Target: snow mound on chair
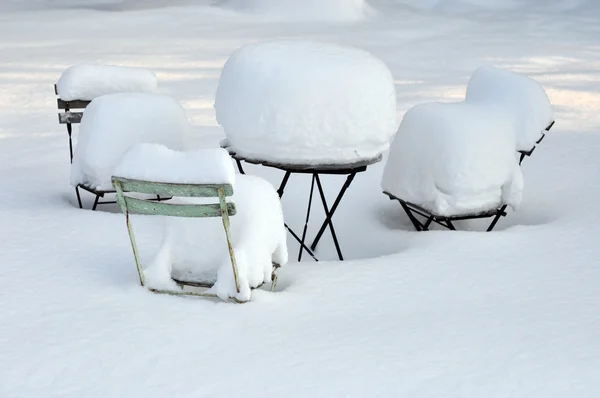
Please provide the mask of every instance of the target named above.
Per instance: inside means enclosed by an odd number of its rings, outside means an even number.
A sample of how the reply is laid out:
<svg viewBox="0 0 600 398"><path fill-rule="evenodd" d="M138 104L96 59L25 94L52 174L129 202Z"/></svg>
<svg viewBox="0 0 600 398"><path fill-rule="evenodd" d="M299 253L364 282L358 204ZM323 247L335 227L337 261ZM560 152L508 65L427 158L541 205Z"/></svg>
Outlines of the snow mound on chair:
<svg viewBox="0 0 600 398"><path fill-rule="evenodd" d="M523 187L523 177L515 157L515 137L513 124L493 108L465 102L453 103L427 103L415 106L406 113L391 146L388 160L385 166L382 181L382 189L401 199L420 206L438 215L449 216L479 213L494 209L503 204L516 208L520 204Z"/></svg>
<svg viewBox="0 0 600 398"><path fill-rule="evenodd" d="M186 218L172 217L166 218L162 243L153 261L145 271L147 286L158 287L176 288L170 276L183 281L201 280L215 284L211 291L223 299L234 298L241 301L249 301L251 289L270 282L273 264L285 265L288 260L287 246L286 241L287 237L279 197L271 184L261 178L237 174L233 199L238 213L230 217L232 240L237 263L241 290L238 294L236 290L225 234L221 218ZM214 198L207 199L193 198L175 198L175 203L215 203Z"/></svg>
<svg viewBox="0 0 600 398"><path fill-rule="evenodd" d="M93 100L84 112L78 135L78 141L71 168L71 183L74 187L80 184L101 190L112 190L111 176L125 153L133 146L140 143L157 143L176 150L183 150L190 131L190 125L185 112L178 102L169 96L151 93L121 93L106 95Z"/></svg>
<svg viewBox="0 0 600 398"><path fill-rule="evenodd" d="M72 66L65 70L57 82L57 91L60 98L65 101L80 100L92 100L103 95L127 92L154 92L158 84L157 78L153 72L149 70L138 68L108 65L81 64Z"/></svg>

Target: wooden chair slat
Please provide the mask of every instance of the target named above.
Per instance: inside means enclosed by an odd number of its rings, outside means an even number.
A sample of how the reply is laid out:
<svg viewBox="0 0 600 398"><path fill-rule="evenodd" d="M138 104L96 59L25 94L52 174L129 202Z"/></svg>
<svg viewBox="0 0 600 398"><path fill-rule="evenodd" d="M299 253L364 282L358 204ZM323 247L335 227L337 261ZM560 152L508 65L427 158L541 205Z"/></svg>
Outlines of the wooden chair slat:
<svg viewBox="0 0 600 398"><path fill-rule="evenodd" d="M189 184L177 183L155 182L131 179L113 176L112 181L113 185L119 182L124 192L134 192L157 195L164 196L195 197L218 197L218 189L223 189L226 196L233 196L233 187L229 184Z"/></svg>

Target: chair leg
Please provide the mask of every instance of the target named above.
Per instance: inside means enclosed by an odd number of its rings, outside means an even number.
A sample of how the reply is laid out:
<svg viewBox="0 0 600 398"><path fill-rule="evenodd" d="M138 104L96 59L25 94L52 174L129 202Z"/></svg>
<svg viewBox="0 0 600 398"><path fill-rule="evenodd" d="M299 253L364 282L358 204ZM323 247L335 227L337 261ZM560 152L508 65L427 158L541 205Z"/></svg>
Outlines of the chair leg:
<svg viewBox="0 0 600 398"><path fill-rule="evenodd" d="M80 209L84 209L83 208L82 202L80 194L78 187L75 187L75 190L78 203Z"/></svg>
<svg viewBox="0 0 600 398"><path fill-rule="evenodd" d="M422 231L424 230L422 225L416 218L413 214L409 207L404 202L400 201L400 203L402 207L407 215L409 219L417 231Z"/></svg>
<svg viewBox="0 0 600 398"><path fill-rule="evenodd" d="M487 232L491 232L494 228L497 223L501 217L506 215L505 211L507 206L505 205L503 205L498 211L494 218L493 219L490 225L486 231Z"/></svg>
<svg viewBox="0 0 600 398"><path fill-rule="evenodd" d="M456 230L456 229L451 221L452 220L447 219L446 222L447 225L449 230Z"/></svg>
<svg viewBox="0 0 600 398"><path fill-rule="evenodd" d="M219 201L221 210L222 220L226 236L233 274L237 293L241 291L238 272L235 255L232 243L230 231L230 224L229 217L226 200L225 192L223 188L218 188Z"/></svg>
<svg viewBox="0 0 600 398"><path fill-rule="evenodd" d="M92 211L95 211L97 207L100 197L100 195L96 194L96 198L95 199L92 207Z"/></svg>
<svg viewBox="0 0 600 398"><path fill-rule="evenodd" d="M429 229L429 227L434 220L434 216L429 216L431 217L428 217L426 222L422 226L422 231L428 231Z"/></svg>

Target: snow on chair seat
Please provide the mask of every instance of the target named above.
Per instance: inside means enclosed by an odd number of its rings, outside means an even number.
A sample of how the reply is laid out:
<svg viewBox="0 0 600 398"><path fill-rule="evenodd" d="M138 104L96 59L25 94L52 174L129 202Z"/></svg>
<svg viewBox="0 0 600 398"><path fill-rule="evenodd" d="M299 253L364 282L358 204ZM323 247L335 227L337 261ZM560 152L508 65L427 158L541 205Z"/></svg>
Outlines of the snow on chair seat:
<svg viewBox="0 0 600 398"><path fill-rule="evenodd" d="M467 102L452 103L427 103L416 106L406 112L392 144L382 179L383 192L392 199L398 200L417 230L428 230L432 221L450 229L455 229L452 221L479 218L493 218L488 230L492 230L499 218L506 215L505 208L509 206L516 210L521 200L523 185L523 176L520 168L515 161L515 137L513 124L493 108ZM418 217L424 217L425 221L421 222Z"/></svg>
<svg viewBox="0 0 600 398"><path fill-rule="evenodd" d="M287 262L286 234L279 199L273 187L266 181L255 177L235 176L233 166L227 152L222 149L207 149L184 153L170 150L160 145L142 144L131 149L124 157L112 178L121 208L125 215L141 285L146 286L153 292L180 295L207 296L243 302L250 300L252 289L270 281L272 291L276 283L276 269ZM168 216L163 240L150 267L142 268L130 216L130 212ZM174 196L173 203L158 203L130 197L129 192ZM223 227L226 233L222 237L213 232ZM218 198L218 202L210 203L211 198ZM220 227L215 219L220 217ZM228 196L235 202L227 201Z"/></svg>
<svg viewBox="0 0 600 398"><path fill-rule="evenodd" d="M98 204L115 202L99 202L99 198L110 192L114 192L111 181L114 169L128 149L139 143L157 143L176 150L183 150L190 130L190 125L185 112L178 102L169 96L151 93L121 93L105 95L92 101L87 108L81 123L79 137L72 164L70 182L76 189L79 208L83 208L79 191L79 187L96 195L92 209L95 210Z"/></svg>
<svg viewBox="0 0 600 398"><path fill-rule="evenodd" d="M520 155L520 164L525 156L531 156L536 146L545 138L545 133L551 129L554 124L553 108L543 87L537 82L529 77L488 65L478 67L472 75L468 83L466 94L466 101L497 108L498 112L503 112L508 120L513 124L516 135L516 148Z"/></svg>
<svg viewBox="0 0 600 398"><path fill-rule="evenodd" d="M72 124L80 123L83 115L83 111L93 99L103 95L124 92L154 92L158 84L157 78L152 71L137 68L107 65L84 65L71 66L65 70L53 88L57 96L58 118L60 124L65 124L69 138L70 159L72 163L73 156L72 133Z"/></svg>

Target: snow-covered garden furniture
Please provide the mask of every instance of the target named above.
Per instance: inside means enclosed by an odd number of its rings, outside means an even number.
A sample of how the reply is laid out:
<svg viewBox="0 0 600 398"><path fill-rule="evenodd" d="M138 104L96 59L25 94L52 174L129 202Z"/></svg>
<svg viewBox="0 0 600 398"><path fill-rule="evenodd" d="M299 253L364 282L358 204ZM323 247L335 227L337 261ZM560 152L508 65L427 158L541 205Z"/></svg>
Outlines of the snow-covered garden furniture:
<svg viewBox="0 0 600 398"><path fill-rule="evenodd" d="M79 206L83 208L79 188L96 195L92 209L95 210L98 204L116 203L112 201L98 202L105 194L114 192L111 180L114 169L121 159L124 153L134 145L140 143L157 143L176 150L183 150L190 127L186 113L177 101L169 96L152 93L120 93L101 96L92 101L87 108L81 122L77 146L75 150L71 170L70 182L75 187Z"/></svg>
<svg viewBox="0 0 600 398"><path fill-rule="evenodd" d="M467 87L466 98L468 102L494 107L513 123L516 139L516 148L520 155L519 165L527 155L528 157L532 154L537 144L539 144L554 124L554 119L552 107L546 92L540 84L529 77L511 72L492 66L487 65L478 68L471 77Z"/></svg>
<svg viewBox="0 0 600 398"><path fill-rule="evenodd" d="M236 176L228 153L222 149L207 149L190 152L177 152L155 144L142 144L132 148L118 165L112 178L119 204L125 216L141 285L146 286L153 292L179 295L210 296L244 302L250 300L252 289L270 281L272 291L277 283L276 269L287 262L286 232L283 225L283 216L278 196L273 187L266 181L256 177ZM162 243L152 262L146 269L142 267L131 221L130 213L168 216ZM170 203L149 201L128 196L132 192L144 194L174 196ZM219 228L224 228L225 234L215 234Z"/></svg>
<svg viewBox="0 0 600 398"><path fill-rule="evenodd" d="M158 83L155 74L148 70L136 68L107 65L74 65L65 70L54 87L55 92L57 96L58 116L59 123L66 125L69 141L70 160L73 161L73 148L72 139L73 125L81 122L83 111L93 99L103 95L124 92L155 92Z"/></svg>
<svg viewBox="0 0 600 398"><path fill-rule="evenodd" d="M515 125L494 107L465 102L455 103L427 103L416 106L406 112L392 144L382 178L383 192L392 199L399 201L414 227L419 231L428 230L433 222L449 229L455 229L454 222L460 220L484 218L493 219L486 231L491 231L501 217L506 215L506 206L516 209L521 200L523 185L522 171L515 160Z"/></svg>
<svg viewBox="0 0 600 398"><path fill-rule="evenodd" d="M217 121L224 129L227 139L221 143L236 161L240 172L244 173L241 161L277 168L285 172L278 191L281 198L291 174L302 173L313 175L304 229L301 237L286 225L290 233L300 245L298 261L304 250L316 260L313 252L325 230L329 227L339 259L344 260L333 224L332 218L341 200L357 173L365 171L369 165L380 161L397 127L395 86L391 72L382 61L362 50L330 44L298 40L277 40L247 45L234 52L226 63L221 75L215 101ZM326 215L325 220L309 248L305 243L315 183ZM347 175L346 179L332 206L328 206L320 177L324 174Z"/></svg>

